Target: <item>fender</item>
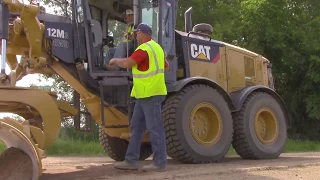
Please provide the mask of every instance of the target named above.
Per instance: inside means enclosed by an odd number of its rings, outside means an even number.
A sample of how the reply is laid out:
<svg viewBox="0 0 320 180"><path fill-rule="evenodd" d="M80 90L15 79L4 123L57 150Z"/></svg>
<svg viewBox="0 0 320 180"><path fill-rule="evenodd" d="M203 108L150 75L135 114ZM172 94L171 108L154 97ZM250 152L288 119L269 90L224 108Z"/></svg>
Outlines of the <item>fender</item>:
<svg viewBox="0 0 320 180"><path fill-rule="evenodd" d="M253 86L245 87L237 91L230 93L230 97L235 108L234 110L237 111L241 110L242 107L244 103L247 98L251 93L259 91L261 92L265 92L270 94L277 99L281 106L284 111L286 118L287 127L290 128L291 126L291 117L285 104L281 97L273 90L270 88L265 86L257 85L258 86Z"/></svg>
<svg viewBox="0 0 320 180"><path fill-rule="evenodd" d="M215 89L220 93L222 94L224 98L227 102L231 111L234 111L234 107L231 99L226 91L217 83L208 78L197 76L193 77L191 77L176 81L172 83L168 83L166 84L168 93L168 95L178 92L185 87L191 85L198 84L202 84L207 85Z"/></svg>

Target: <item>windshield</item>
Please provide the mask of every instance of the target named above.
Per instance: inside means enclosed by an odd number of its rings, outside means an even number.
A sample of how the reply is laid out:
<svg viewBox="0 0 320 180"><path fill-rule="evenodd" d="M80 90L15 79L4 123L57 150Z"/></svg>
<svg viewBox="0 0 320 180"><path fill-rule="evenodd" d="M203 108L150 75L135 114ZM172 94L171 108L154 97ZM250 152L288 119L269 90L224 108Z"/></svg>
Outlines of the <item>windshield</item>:
<svg viewBox="0 0 320 180"><path fill-rule="evenodd" d="M158 0L140 0L141 5L142 9L142 23L145 23L151 26L153 33L152 38L154 39L152 40L158 41L158 27L159 29L158 19L159 13Z"/></svg>
<svg viewBox="0 0 320 180"><path fill-rule="evenodd" d="M106 57L106 54L105 53L109 51L108 50L114 46L114 47L118 47L121 41L122 42L124 39L124 33L126 30L128 25L127 24L114 19L109 19L107 20L108 26L107 32L108 36L113 38L113 44L110 48L109 46L110 45L104 46L104 54Z"/></svg>
<svg viewBox="0 0 320 180"><path fill-rule="evenodd" d="M127 24L116 20L110 19L108 19L108 35L113 37L114 41L114 45L117 46L118 46L121 41L123 41L124 37L124 31L125 33L128 25Z"/></svg>

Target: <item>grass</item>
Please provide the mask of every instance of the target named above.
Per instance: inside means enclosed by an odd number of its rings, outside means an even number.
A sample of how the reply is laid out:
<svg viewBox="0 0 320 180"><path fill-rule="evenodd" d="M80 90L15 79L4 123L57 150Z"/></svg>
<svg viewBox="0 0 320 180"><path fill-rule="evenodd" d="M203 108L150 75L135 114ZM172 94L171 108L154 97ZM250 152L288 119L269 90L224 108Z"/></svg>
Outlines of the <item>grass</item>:
<svg viewBox="0 0 320 180"><path fill-rule="evenodd" d="M100 142L86 142L78 140L66 140L58 139L52 146L47 149L46 148L46 152L47 156L104 156L106 155L102 147L99 143ZM0 141L0 153L2 153L6 148L4 144Z"/></svg>
<svg viewBox="0 0 320 180"><path fill-rule="evenodd" d="M46 150L47 155L50 156L106 156L106 155L102 147L99 143L100 142L85 142L77 140L64 140L58 139L53 146L52 146ZM306 141L292 140L288 140L288 141L284 150L285 153L294 152L313 152L320 151L320 142ZM231 147L228 152L228 155L236 155L236 154L235 150ZM4 144L0 141L0 153L4 151L6 149Z"/></svg>
<svg viewBox="0 0 320 180"><path fill-rule="evenodd" d="M58 139L54 145L46 150L46 154L49 156L99 156L106 155L102 147L99 142L86 142L78 140L72 140L74 141L68 140L64 140Z"/></svg>
<svg viewBox="0 0 320 180"><path fill-rule="evenodd" d="M320 142L308 141L297 140L293 140L289 139L287 142L286 147L285 145L284 153L305 152L320 152ZM237 155L236 151L231 147L228 152L228 155Z"/></svg>
<svg viewBox="0 0 320 180"><path fill-rule="evenodd" d="M320 151L320 142L309 141L295 140L289 140L286 145L284 152L286 153L291 152L315 152Z"/></svg>

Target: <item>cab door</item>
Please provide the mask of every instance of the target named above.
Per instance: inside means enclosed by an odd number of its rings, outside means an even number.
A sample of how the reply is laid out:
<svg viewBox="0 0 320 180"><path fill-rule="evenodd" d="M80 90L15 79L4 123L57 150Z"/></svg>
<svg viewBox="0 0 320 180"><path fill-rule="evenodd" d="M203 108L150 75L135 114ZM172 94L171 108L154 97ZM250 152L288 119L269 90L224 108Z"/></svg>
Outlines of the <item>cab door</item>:
<svg viewBox="0 0 320 180"><path fill-rule="evenodd" d="M172 82L176 81L176 77L177 61L175 46L175 36L176 14L176 10L177 0L139 0L139 6L142 8L139 10L141 14L139 23L145 23L151 26L153 32L152 39L159 43L162 47L167 55L167 60L170 67L170 71L165 73L165 77L167 82Z"/></svg>
<svg viewBox="0 0 320 180"><path fill-rule="evenodd" d="M163 0L159 2L162 3L160 10L160 14L161 14L159 21L161 22L159 26L160 33L159 34L159 42L162 47L167 54L167 61L169 62L169 66L170 66L169 70L170 71L165 74L166 80L168 82L172 82L176 81L177 58L176 53L175 35L176 17L176 7L177 1L175 0Z"/></svg>
<svg viewBox="0 0 320 180"><path fill-rule="evenodd" d="M85 48L86 55L85 59L87 60L90 73L94 78L97 76L96 73L100 68L103 56L101 49L102 45L102 29L101 25L99 21L91 18L90 8L87 0L75 0L73 6L73 15L74 19L73 21L74 29L79 32L74 34L79 36L74 39L78 39L77 46L83 47L78 50L81 58L83 57L82 52ZM82 45L85 44L85 47ZM85 43L82 42L85 41Z"/></svg>

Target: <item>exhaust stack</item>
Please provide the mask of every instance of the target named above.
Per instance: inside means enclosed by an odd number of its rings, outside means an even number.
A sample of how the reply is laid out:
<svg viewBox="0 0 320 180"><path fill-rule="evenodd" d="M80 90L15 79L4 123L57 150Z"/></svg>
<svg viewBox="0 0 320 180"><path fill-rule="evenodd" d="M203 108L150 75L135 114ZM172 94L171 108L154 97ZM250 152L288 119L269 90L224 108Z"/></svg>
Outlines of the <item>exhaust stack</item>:
<svg viewBox="0 0 320 180"><path fill-rule="evenodd" d="M191 15L193 10L191 6L185 13L185 32L188 33L191 31L192 31L192 19Z"/></svg>
<svg viewBox="0 0 320 180"><path fill-rule="evenodd" d="M1 34L1 42L2 46L1 51L1 74L5 74L6 64L6 48L8 37L8 26L9 20L8 22L9 16L9 11L7 3L6 5L2 0L1 5L2 10L1 15L2 15ZM7 76L0 76L2 81L4 81L6 77Z"/></svg>

